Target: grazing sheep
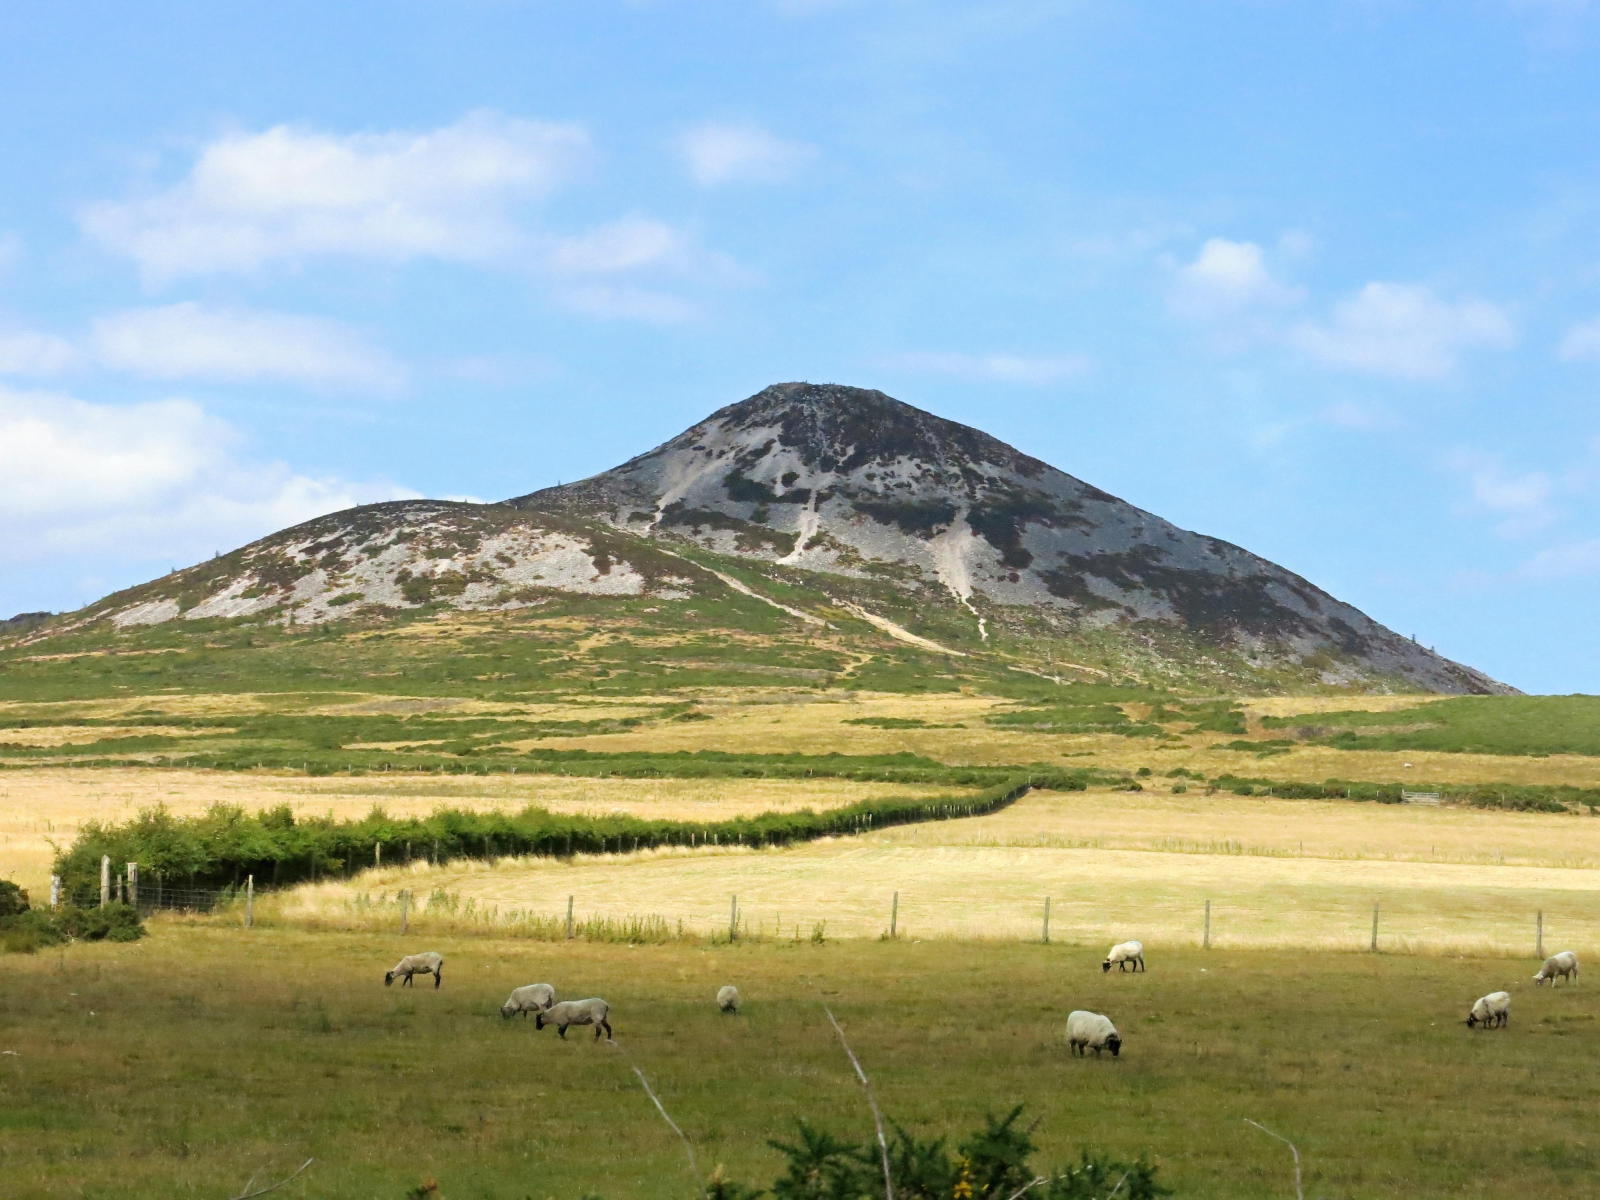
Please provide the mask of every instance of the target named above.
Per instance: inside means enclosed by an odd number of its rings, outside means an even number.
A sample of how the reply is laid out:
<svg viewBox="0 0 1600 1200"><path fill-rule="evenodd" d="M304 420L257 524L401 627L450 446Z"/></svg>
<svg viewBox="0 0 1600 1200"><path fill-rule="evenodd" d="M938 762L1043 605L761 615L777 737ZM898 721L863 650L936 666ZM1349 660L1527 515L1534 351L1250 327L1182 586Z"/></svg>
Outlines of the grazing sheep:
<svg viewBox="0 0 1600 1200"><path fill-rule="evenodd" d="M443 957L437 953L432 951L404 956L397 965L385 974L385 986L390 986L397 977L402 978L402 986L412 986L414 974L432 974L435 979L435 989L439 987L442 981L442 973Z"/></svg>
<svg viewBox="0 0 1600 1200"><path fill-rule="evenodd" d="M1553 983L1558 978L1569 978L1575 985L1578 977L1578 958L1572 951L1562 951L1547 958L1538 973L1532 978L1536 985L1541 985L1547 981Z"/></svg>
<svg viewBox="0 0 1600 1200"><path fill-rule="evenodd" d="M731 985L723 985L716 994L716 1001L720 1010L725 1013L733 1013L738 1010L741 1000L740 994L737 988Z"/></svg>
<svg viewBox="0 0 1600 1200"><path fill-rule="evenodd" d="M603 999L590 998L582 1000L559 1002L550 1008L535 1013L536 1029L542 1029L546 1024L556 1025L560 1036L564 1039L568 1025L596 1025L595 1035L596 1041L603 1035L609 1040L612 1036L612 1029L608 1021L609 1005Z"/></svg>
<svg viewBox="0 0 1600 1200"><path fill-rule="evenodd" d="M1510 994L1504 991L1495 991L1480 998L1473 1004L1465 1023L1470 1028L1482 1023L1486 1028L1506 1026L1509 1020Z"/></svg>
<svg viewBox="0 0 1600 1200"><path fill-rule="evenodd" d="M1083 1010L1074 1010L1069 1016L1067 1022L1067 1035L1071 1052L1085 1056L1088 1049L1093 1049L1098 1058L1103 1049L1109 1049L1114 1058L1120 1054L1121 1037L1110 1019L1104 1015Z"/></svg>
<svg viewBox="0 0 1600 1200"><path fill-rule="evenodd" d="M538 983L518 987L512 991L508 999L501 1007L502 1017L508 1019L519 1012L525 1017L529 1011L547 1011L556 1001L555 989L547 983Z"/></svg>
<svg viewBox="0 0 1600 1200"><path fill-rule="evenodd" d="M1117 965L1119 971L1127 971L1131 962L1134 972L1145 970L1142 941L1130 940L1112 947L1102 966L1103 972L1109 972L1113 964Z"/></svg>

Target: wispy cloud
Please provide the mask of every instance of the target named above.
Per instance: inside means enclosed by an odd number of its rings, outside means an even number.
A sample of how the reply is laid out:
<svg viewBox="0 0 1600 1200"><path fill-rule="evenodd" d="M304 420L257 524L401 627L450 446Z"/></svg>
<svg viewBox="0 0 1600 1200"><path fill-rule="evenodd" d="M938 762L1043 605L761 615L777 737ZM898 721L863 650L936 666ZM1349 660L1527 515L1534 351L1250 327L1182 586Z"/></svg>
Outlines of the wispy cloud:
<svg viewBox="0 0 1600 1200"><path fill-rule="evenodd" d="M1519 471L1509 468L1501 455L1472 449L1461 448L1446 454L1445 465L1465 483L1468 491L1467 510L1486 514L1495 520L1495 532L1502 537L1524 537L1548 527L1559 515L1556 503L1558 487L1552 476L1544 470Z"/></svg>
<svg viewBox="0 0 1600 1200"><path fill-rule="evenodd" d="M59 374L71 367L77 359L76 351L68 340L55 335L33 330L0 328L0 375L51 376Z"/></svg>
<svg viewBox="0 0 1600 1200"><path fill-rule="evenodd" d="M1374 281L1336 304L1328 320L1303 322L1290 330L1289 343L1314 360L1345 370L1416 381L1441 380L1453 374L1465 352L1483 349L1508 349L1516 343L1516 331L1507 313L1497 305L1474 297L1444 300L1426 286Z"/></svg>
<svg viewBox="0 0 1600 1200"><path fill-rule="evenodd" d="M217 272L254 270L272 262L296 262L322 256L401 261L418 258L481 262L505 254L523 241L513 206L545 195L567 179L589 155L589 137L579 125L523 120L484 110L434 130L339 134L283 125L257 132L228 134L204 147L180 182L134 198L90 206L80 214L83 228L105 248L133 259L153 282Z"/></svg>
<svg viewBox="0 0 1600 1200"><path fill-rule="evenodd" d="M243 448L240 433L190 400L176 399L129 405L96 404L55 392L0 389L0 567L93 553L105 559L125 562L159 557L175 564L204 556L320 514L363 503L417 494L387 481L362 482L300 474L282 462L256 460Z"/></svg>
<svg viewBox="0 0 1600 1200"><path fill-rule="evenodd" d="M1080 376L1092 369L1092 361L1088 356L1076 354L1030 355L1007 353L910 352L882 356L874 361L882 368L924 374L942 375L977 381L1044 386Z"/></svg>
<svg viewBox="0 0 1600 1200"><path fill-rule="evenodd" d="M691 178L699 185L709 187L738 183L776 183L786 179L817 156L817 148L805 143L784 140L759 125L745 122L731 123L707 122L688 129L678 138L678 148Z"/></svg>
<svg viewBox="0 0 1600 1200"><path fill-rule="evenodd" d="M155 379L230 382L273 380L320 388L393 393L405 385L406 369L390 354L369 344L361 334L337 321L278 312L204 306L193 301L121 312L94 321L91 342L96 359L112 368Z"/></svg>
<svg viewBox="0 0 1600 1200"><path fill-rule="evenodd" d="M1174 273L1168 295L1169 304L1178 315L1199 320L1233 319L1250 309L1288 307L1304 299L1304 289L1286 283L1275 277L1259 244L1214 237L1204 243L1194 260L1178 267Z"/></svg>

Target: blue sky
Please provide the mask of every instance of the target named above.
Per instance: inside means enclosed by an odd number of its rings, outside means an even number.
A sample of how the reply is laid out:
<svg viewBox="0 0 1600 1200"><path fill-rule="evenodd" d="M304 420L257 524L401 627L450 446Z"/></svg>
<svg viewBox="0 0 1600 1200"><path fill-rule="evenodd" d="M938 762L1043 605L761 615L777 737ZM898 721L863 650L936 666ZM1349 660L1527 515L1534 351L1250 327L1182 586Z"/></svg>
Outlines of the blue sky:
<svg viewBox="0 0 1600 1200"><path fill-rule="evenodd" d="M1600 691L1594 596L1600 576L1600 4L1581 0L1221 0L1210 4L898 0L449 0L257 5L115 2L0 7L0 449L0 612L68 608L323 511L399 495L501 498L612 466L772 381L805 379L866 385L986 430L1137 505L1277 560L1406 634L1530 691Z"/></svg>

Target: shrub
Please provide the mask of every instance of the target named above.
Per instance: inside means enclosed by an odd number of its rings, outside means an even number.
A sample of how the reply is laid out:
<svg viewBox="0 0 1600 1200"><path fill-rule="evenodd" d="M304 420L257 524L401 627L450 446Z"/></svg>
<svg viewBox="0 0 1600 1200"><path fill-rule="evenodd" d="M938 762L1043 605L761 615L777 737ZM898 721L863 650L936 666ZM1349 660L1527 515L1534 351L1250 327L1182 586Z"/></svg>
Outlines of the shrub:
<svg viewBox="0 0 1600 1200"><path fill-rule="evenodd" d="M1156 1183L1156 1168L1142 1161L1124 1162L1084 1152L1078 1164L1045 1175L1029 1164L1035 1147L1019 1123L1020 1105L1003 1118L985 1117L985 1126L951 1148L943 1137L923 1140L896 1124L888 1149L889 1171L896 1197L906 1200L932 1200L958 1196L967 1200L1008 1200L1025 1192L1042 1200L1096 1200L1114 1193L1129 1200L1155 1200L1172 1192ZM875 1141L849 1142L801 1121L794 1141L770 1141L788 1162L768 1191L725 1180L719 1169L702 1194L705 1200L750 1200L769 1195L776 1200L857 1200L884 1192L883 1161Z"/></svg>
<svg viewBox="0 0 1600 1200"><path fill-rule="evenodd" d="M6 880L0 880L0 921L20 914L29 910L29 900L26 891L16 884Z"/></svg>

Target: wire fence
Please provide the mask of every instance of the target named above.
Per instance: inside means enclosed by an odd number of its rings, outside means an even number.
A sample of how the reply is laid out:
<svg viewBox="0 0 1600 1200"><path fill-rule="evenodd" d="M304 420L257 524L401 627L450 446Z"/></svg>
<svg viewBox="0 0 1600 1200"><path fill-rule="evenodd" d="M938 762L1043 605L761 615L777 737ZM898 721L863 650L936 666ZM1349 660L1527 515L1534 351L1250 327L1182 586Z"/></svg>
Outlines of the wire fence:
<svg viewBox="0 0 1600 1200"><path fill-rule="evenodd" d="M294 928L447 936L508 936L550 941L574 939L605 942L899 940L905 938L1087 944L1138 937L1168 946L1226 949L1282 946L1407 954L1466 953L1545 955L1548 946L1582 940L1594 914L1577 911L1471 912L1407 899L1363 903L1353 896L1297 906L1280 897L1266 902L1259 894L1169 897L1162 904L1123 902L1103 889L1028 901L945 890L903 895L899 890L801 899L780 891L704 896L660 895L660 912L627 911L605 896L566 895L564 904L502 905L438 888L419 897L409 889L329 897L299 888L258 889L252 876L225 888L198 888L129 865L114 873L106 861L99 891L52 889L52 901L89 907L114 902L134 904L143 914L184 913L215 917L248 929L260 922Z"/></svg>

